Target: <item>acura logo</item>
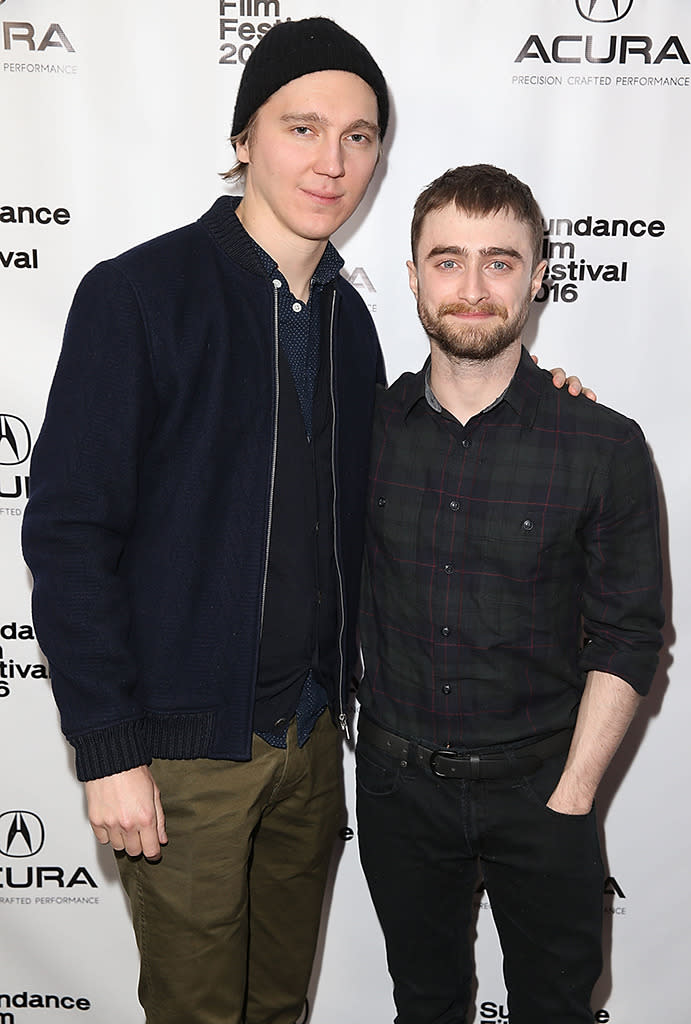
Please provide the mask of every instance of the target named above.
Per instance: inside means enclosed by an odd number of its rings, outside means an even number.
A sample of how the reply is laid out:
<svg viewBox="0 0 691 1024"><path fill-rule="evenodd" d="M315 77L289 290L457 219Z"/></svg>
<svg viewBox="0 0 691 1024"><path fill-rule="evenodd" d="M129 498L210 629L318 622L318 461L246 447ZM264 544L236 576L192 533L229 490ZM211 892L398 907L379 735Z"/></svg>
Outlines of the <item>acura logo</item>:
<svg viewBox="0 0 691 1024"><path fill-rule="evenodd" d="M633 4L633 0L576 0L577 8L582 17L591 22L610 23L623 19L629 12Z"/></svg>
<svg viewBox="0 0 691 1024"><path fill-rule="evenodd" d="M31 450L31 438L27 425L18 417L8 414L0 414L0 465L18 465L27 459Z"/></svg>
<svg viewBox="0 0 691 1024"><path fill-rule="evenodd" d="M15 810L0 814L0 854L9 857L19 858L32 856L39 852L45 842L45 832L43 822L34 812Z"/></svg>

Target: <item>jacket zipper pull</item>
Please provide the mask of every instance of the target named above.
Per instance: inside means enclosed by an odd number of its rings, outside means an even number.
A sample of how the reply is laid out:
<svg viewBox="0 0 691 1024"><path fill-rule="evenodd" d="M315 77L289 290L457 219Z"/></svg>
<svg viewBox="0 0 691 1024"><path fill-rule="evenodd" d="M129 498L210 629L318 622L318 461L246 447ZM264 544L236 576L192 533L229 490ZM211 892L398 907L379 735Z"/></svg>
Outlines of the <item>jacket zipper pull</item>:
<svg viewBox="0 0 691 1024"><path fill-rule="evenodd" d="M350 733L346 714L342 711L339 716L339 724L341 729L344 733L347 740L350 741L351 737Z"/></svg>

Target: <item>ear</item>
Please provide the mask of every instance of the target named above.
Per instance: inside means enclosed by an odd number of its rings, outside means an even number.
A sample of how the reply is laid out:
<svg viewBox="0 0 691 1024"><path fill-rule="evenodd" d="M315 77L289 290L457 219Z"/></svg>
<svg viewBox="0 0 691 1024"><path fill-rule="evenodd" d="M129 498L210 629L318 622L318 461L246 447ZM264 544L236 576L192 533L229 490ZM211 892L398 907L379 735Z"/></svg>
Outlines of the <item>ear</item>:
<svg viewBox="0 0 691 1024"><path fill-rule="evenodd" d="M239 162L245 164L250 164L249 136L245 142L236 142L236 156Z"/></svg>
<svg viewBox="0 0 691 1024"><path fill-rule="evenodd" d="M414 262L409 260L406 264L408 270L409 286L417 301L418 295L418 280L417 271Z"/></svg>
<svg viewBox="0 0 691 1024"><path fill-rule="evenodd" d="M539 290L541 286L544 274L547 267L547 260L542 260L536 267L531 279L530 296L531 302Z"/></svg>

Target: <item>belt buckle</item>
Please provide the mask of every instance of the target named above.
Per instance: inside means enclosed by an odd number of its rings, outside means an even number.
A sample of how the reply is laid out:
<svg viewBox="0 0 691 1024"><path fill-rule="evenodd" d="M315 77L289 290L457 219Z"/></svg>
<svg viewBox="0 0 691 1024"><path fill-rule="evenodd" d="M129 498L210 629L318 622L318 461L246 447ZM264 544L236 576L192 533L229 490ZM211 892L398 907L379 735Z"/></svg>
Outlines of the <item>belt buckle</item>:
<svg viewBox="0 0 691 1024"><path fill-rule="evenodd" d="M437 765L437 758L442 757L446 757L458 762L469 764L472 760L471 755L451 749L440 748L436 750L431 754L430 761L430 767L433 773L438 777L445 778L454 777L455 773L452 769L451 772L442 772Z"/></svg>

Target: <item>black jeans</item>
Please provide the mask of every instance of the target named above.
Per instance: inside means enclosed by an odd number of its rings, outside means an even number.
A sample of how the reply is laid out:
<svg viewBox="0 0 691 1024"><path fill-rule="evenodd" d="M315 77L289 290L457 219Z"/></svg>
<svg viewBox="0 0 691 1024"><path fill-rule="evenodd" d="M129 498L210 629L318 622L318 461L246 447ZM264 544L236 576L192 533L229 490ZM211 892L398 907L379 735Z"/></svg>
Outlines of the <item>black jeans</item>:
<svg viewBox="0 0 691 1024"><path fill-rule="evenodd" d="M589 999L602 967L601 941L603 894L603 871L594 811L581 817L558 814L545 806L560 775L566 754L549 759L531 776L504 780L472 781L437 778L428 766L404 765L359 738L357 750L357 806L360 855L370 891L384 933L397 1010L396 1024L465 1024L470 999L473 968L470 928L479 859L504 956L504 970L511 1024L581 1024L594 1021Z"/></svg>

